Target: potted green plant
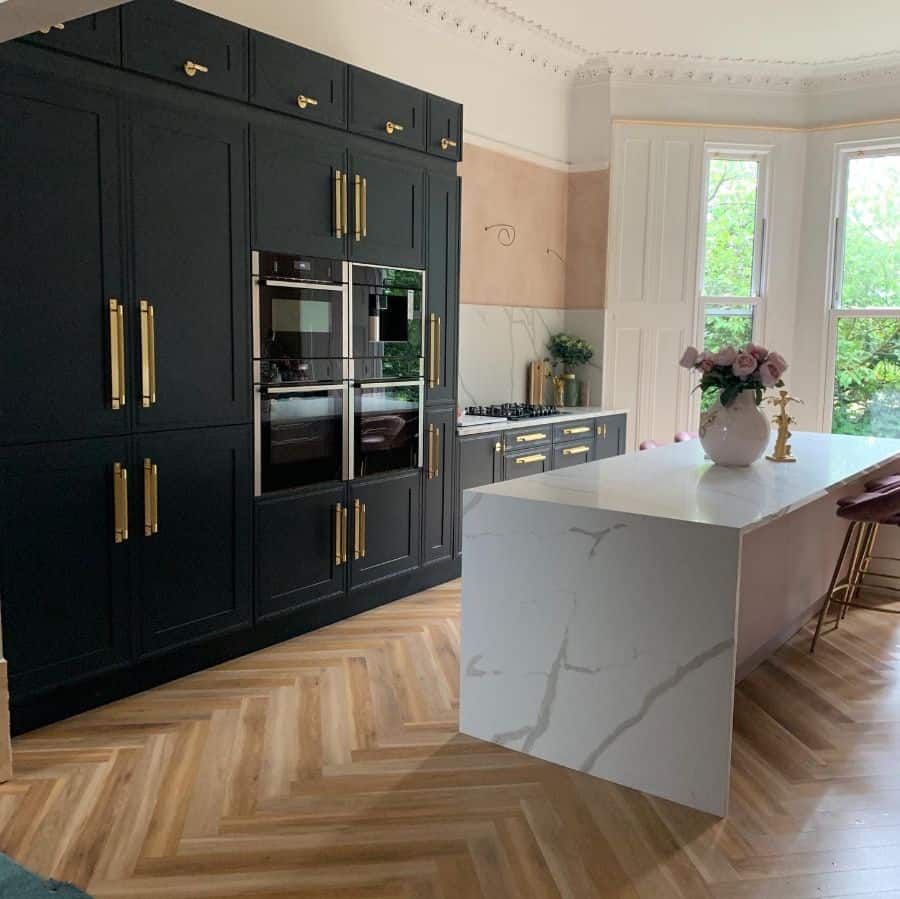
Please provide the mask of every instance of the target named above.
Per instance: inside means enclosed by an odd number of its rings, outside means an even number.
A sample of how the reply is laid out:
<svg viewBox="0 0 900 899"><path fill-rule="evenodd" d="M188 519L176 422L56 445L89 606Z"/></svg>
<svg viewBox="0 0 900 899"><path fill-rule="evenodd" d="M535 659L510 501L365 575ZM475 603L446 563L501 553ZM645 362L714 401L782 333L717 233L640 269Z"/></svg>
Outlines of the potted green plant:
<svg viewBox="0 0 900 899"><path fill-rule="evenodd" d="M594 355L594 349L589 343L581 338L564 333L556 333L549 338L547 345L552 361L553 369L553 382L556 393L556 404L560 406L577 406L578 396L578 384L575 378L575 370L578 366L586 364Z"/></svg>

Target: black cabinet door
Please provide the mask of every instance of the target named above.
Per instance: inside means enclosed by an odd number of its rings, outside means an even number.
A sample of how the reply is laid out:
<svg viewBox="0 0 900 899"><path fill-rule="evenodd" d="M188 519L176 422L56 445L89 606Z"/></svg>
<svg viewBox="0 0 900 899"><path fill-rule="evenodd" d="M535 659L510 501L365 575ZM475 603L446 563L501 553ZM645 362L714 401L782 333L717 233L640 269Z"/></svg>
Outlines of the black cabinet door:
<svg viewBox="0 0 900 899"><path fill-rule="evenodd" d="M596 419L594 423L596 439L595 459L601 459L608 458L625 453L625 445L626 415L615 415Z"/></svg>
<svg viewBox="0 0 900 899"><path fill-rule="evenodd" d="M329 136L327 130L286 122L283 127L253 127L251 131L252 151L252 241L253 249L341 258L346 255L346 241L343 226L344 197L343 190L350 191L341 183L347 176L345 139Z"/></svg>
<svg viewBox="0 0 900 899"><path fill-rule="evenodd" d="M427 153L458 161L462 158L462 106L457 103L431 95L428 96L428 126Z"/></svg>
<svg viewBox="0 0 900 899"><path fill-rule="evenodd" d="M502 479L503 447L499 431L459 438L459 470L460 490L491 484Z"/></svg>
<svg viewBox="0 0 900 899"><path fill-rule="evenodd" d="M421 471L416 470L369 481L355 481L350 483L350 497L348 534L350 563L350 584L352 589L390 575L416 568L420 561L420 515Z"/></svg>
<svg viewBox="0 0 900 899"><path fill-rule="evenodd" d="M41 444L0 451L0 587L5 655L9 665L9 682L13 698L84 676L127 661L130 656L130 615L128 565L129 545L137 536L133 528L117 536L115 527L127 525L126 492L137 474L128 466L128 438L108 438L67 443Z"/></svg>
<svg viewBox="0 0 900 899"><path fill-rule="evenodd" d="M120 26L119 9L115 8L84 16L68 22L55 24L47 28L46 32L36 32L24 39L34 44L48 47L116 66L120 63Z"/></svg>
<svg viewBox="0 0 900 899"><path fill-rule="evenodd" d="M251 69L250 101L258 105L301 118L339 127L346 127L347 64L280 39L257 32L250 32Z"/></svg>
<svg viewBox="0 0 900 899"><path fill-rule="evenodd" d="M186 86L246 101L248 91L248 31L245 27L171 0L133 0L122 7L122 58L124 67Z"/></svg>
<svg viewBox="0 0 900 899"><path fill-rule="evenodd" d="M425 413L425 478L423 490L423 564L451 557L452 552L454 493L453 461L455 456L456 416L454 408L442 411L430 410Z"/></svg>
<svg viewBox="0 0 900 899"><path fill-rule="evenodd" d="M346 498L346 488L344 484L299 495L287 495L261 500L256 503L255 530L256 568L256 618L261 619L299 608L310 603L343 596L346 589L347 562L343 557L344 520L349 521Z"/></svg>
<svg viewBox="0 0 900 899"><path fill-rule="evenodd" d="M456 373L459 290L460 182L456 176L447 176L431 173L429 177L426 299L427 322L426 333L426 402L450 402L456 398Z"/></svg>
<svg viewBox="0 0 900 899"><path fill-rule="evenodd" d="M248 421L250 414L249 250L246 238L246 128L241 122L162 107L133 108L130 126L132 252L134 304L132 329L137 357L141 362L134 390L140 430ZM138 309L141 300L152 307L152 321Z"/></svg>
<svg viewBox="0 0 900 899"><path fill-rule="evenodd" d="M0 444L122 433L128 431L128 408L112 409L109 299L122 300L118 107L111 96L0 68L0 115L4 124L0 138L0 230L0 281L3 297L0 307L0 333L4 337L0 361ZM135 325L129 314L124 321L126 332Z"/></svg>
<svg viewBox="0 0 900 899"><path fill-rule="evenodd" d="M139 605L142 654L148 654L250 623L251 613L252 473L250 425L148 434L137 439L133 483L137 509L131 534L137 544L139 559Z"/></svg>
<svg viewBox="0 0 900 899"><path fill-rule="evenodd" d="M350 258L355 261L419 269L424 267L425 170L406 159L365 151L357 144L351 143L350 165L351 179L350 189L351 207L348 216L350 223Z"/></svg>
<svg viewBox="0 0 900 899"><path fill-rule="evenodd" d="M365 70L350 66L350 97L349 130L355 133L385 141L392 144L424 151L426 138L426 95L420 90Z"/></svg>

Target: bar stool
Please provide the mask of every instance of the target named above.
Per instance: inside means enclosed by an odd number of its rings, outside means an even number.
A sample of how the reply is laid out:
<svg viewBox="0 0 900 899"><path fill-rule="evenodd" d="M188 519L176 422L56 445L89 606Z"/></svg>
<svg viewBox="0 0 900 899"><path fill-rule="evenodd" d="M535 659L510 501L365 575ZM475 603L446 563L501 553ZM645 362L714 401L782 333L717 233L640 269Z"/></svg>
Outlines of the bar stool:
<svg viewBox="0 0 900 899"><path fill-rule="evenodd" d="M889 609L854 602L866 575L900 580L898 575L870 572L869 567L872 560L900 561L891 556L873 556L872 552L880 525L900 525L900 480L883 478L866 483L867 492L838 501L837 515L849 523L827 593L827 597L819 614L810 652L814 650L831 603L841 606L835 619L835 629L851 605L863 609L900 614L900 609ZM841 570L851 544L853 544L846 579L838 583ZM879 585L878 589L899 592L896 588ZM835 598L843 592L843 599Z"/></svg>

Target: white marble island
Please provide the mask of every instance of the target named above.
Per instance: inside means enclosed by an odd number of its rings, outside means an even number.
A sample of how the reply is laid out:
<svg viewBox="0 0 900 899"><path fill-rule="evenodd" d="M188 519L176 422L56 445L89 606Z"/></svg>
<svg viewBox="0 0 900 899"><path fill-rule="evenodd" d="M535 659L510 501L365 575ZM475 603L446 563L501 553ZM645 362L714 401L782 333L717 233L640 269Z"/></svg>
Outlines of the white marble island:
<svg viewBox="0 0 900 899"><path fill-rule="evenodd" d="M797 433L792 441L797 464L758 463L747 469L722 469L705 460L699 442L694 441L466 491L463 502L463 592L460 714L461 732L722 816L728 800L734 682L743 671L753 667L802 624L824 594L843 528L834 515L834 500L877 472L900 470L900 441Z"/></svg>

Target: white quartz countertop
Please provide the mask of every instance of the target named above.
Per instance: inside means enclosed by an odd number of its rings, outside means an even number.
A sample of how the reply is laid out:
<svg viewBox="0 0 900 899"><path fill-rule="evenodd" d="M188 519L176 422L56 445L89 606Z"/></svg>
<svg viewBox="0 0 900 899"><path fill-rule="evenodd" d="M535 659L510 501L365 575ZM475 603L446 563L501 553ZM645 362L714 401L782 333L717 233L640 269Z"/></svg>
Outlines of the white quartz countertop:
<svg viewBox="0 0 900 899"><path fill-rule="evenodd" d="M499 419L483 416L462 415L457 421L459 436L468 436L483 433L489 433L516 428L524 428L539 425L562 423L579 419L592 417L596 418L622 414L627 414L627 410L613 410L590 406L584 407L567 407L568 411L564 413L515 420Z"/></svg>
<svg viewBox="0 0 900 899"><path fill-rule="evenodd" d="M705 457L698 439L478 488L466 491L521 498L557 504L606 510L749 531L774 518L821 498L828 492L887 465L900 461L900 440L892 439L795 432L790 440L797 463L774 463L763 459L748 468L726 468L715 465Z"/></svg>

